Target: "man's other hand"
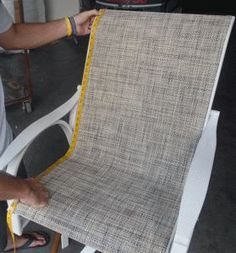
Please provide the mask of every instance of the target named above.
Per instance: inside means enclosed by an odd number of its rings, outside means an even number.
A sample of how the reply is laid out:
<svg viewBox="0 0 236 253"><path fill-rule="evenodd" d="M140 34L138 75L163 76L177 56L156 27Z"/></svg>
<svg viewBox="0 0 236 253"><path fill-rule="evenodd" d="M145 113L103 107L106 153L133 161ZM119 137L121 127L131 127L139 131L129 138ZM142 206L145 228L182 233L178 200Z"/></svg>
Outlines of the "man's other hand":
<svg viewBox="0 0 236 253"><path fill-rule="evenodd" d="M28 188L24 194L19 200L20 200L20 202L33 207L43 207L47 205L49 197L49 194L46 188L39 182L36 179L32 178L28 178L30 179L25 179L26 184L28 187L26 188Z"/></svg>

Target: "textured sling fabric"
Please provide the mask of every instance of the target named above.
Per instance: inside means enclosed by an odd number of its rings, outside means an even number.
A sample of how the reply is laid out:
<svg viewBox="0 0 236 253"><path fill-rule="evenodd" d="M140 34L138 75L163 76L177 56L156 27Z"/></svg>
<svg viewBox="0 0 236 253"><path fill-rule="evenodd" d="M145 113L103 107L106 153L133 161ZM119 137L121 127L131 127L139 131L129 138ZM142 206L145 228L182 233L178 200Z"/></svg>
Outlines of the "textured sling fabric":
<svg viewBox="0 0 236 253"><path fill-rule="evenodd" d="M228 30L233 17L164 13L127 12L109 10L102 18L98 27L95 45L76 149L72 156L41 180L51 192L50 204L44 209L35 209L19 204L16 213L97 249L103 252L136 253L165 252L177 218L184 182L197 144L203 128Z"/></svg>

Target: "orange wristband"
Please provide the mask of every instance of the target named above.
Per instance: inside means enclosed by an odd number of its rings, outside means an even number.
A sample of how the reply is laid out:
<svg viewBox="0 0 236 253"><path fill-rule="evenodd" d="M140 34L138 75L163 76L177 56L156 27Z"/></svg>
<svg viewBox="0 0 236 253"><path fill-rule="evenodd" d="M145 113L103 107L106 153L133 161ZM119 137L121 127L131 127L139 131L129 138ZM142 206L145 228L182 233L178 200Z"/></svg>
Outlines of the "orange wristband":
<svg viewBox="0 0 236 253"><path fill-rule="evenodd" d="M65 17L65 20L67 28L67 35L69 38L72 34L72 28L71 23L68 17Z"/></svg>

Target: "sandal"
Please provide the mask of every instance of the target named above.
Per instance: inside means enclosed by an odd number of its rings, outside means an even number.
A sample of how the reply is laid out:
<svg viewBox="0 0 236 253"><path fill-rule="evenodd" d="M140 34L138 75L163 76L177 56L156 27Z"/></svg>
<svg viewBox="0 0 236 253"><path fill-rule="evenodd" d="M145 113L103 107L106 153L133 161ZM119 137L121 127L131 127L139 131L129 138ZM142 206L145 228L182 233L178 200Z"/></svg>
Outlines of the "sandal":
<svg viewBox="0 0 236 253"><path fill-rule="evenodd" d="M21 235L23 236L23 237L28 239L22 246L18 247L16 247L16 250L29 249L44 247L50 242L50 237L47 233L40 231L41 232L37 231L36 231L34 232ZM32 233L35 233L44 237L45 241L46 242L42 245L32 246L30 246L34 241L38 241L40 239L36 239L38 238ZM4 252L10 252L14 250L14 248L12 248L7 250L1 251Z"/></svg>

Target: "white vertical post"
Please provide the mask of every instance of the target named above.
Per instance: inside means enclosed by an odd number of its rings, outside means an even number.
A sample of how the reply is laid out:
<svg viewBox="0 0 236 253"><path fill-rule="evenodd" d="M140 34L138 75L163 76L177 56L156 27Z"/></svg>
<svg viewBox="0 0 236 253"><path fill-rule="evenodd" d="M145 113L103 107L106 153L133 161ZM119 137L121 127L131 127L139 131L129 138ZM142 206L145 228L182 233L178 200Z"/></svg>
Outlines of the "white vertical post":
<svg viewBox="0 0 236 253"><path fill-rule="evenodd" d="M88 246L85 246L81 252L82 253L95 253L96 249L92 248Z"/></svg>
<svg viewBox="0 0 236 253"><path fill-rule="evenodd" d="M62 249L63 249L69 246L69 238L66 236L62 234L61 237L61 245Z"/></svg>

